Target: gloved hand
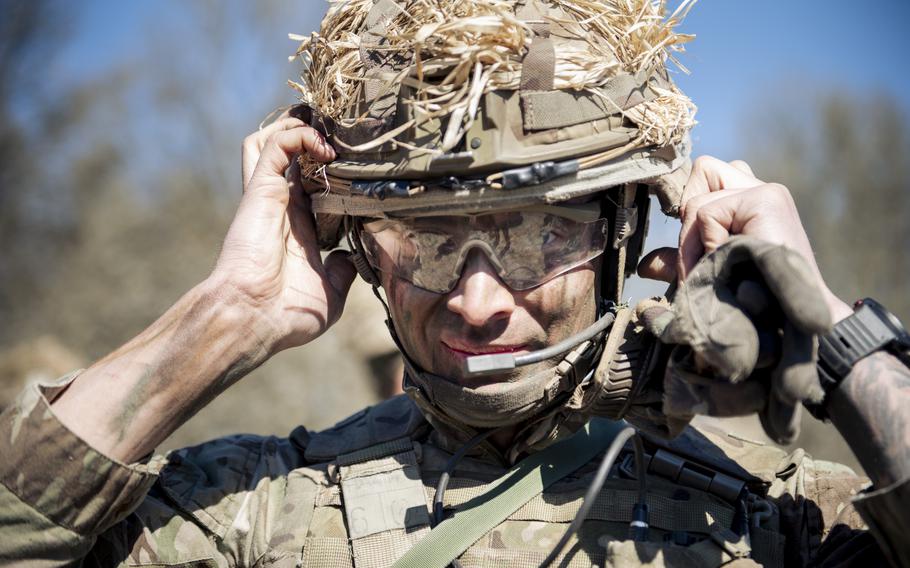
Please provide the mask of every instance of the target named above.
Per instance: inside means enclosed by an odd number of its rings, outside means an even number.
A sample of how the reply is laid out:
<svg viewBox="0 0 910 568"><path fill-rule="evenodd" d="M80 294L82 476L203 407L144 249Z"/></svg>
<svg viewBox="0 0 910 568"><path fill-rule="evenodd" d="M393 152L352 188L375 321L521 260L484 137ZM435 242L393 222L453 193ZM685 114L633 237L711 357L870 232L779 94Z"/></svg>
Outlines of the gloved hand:
<svg viewBox="0 0 910 568"><path fill-rule="evenodd" d="M816 278L805 260L793 249L748 236L737 236L731 238L697 263L678 290L671 306L651 301L640 303L636 310L639 322L663 343L676 345L671 354L664 379L663 411L668 417L687 421L697 414L732 416L758 412L765 431L778 443L789 443L798 435L800 406L803 400L819 401L822 396L816 369L816 335L827 331L831 326L831 317Z"/></svg>

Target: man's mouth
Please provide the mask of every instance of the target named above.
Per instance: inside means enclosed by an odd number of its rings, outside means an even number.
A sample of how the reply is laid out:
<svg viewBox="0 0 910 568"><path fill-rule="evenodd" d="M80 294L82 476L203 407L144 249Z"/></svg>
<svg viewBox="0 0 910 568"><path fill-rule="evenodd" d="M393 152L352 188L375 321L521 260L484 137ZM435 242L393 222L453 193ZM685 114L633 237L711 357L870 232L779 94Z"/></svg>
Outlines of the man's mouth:
<svg viewBox="0 0 910 568"><path fill-rule="evenodd" d="M481 345L460 343L449 341L440 341L446 349L462 357L468 357L478 355L509 353L517 353L526 350L527 344L513 345L499 345L485 344Z"/></svg>

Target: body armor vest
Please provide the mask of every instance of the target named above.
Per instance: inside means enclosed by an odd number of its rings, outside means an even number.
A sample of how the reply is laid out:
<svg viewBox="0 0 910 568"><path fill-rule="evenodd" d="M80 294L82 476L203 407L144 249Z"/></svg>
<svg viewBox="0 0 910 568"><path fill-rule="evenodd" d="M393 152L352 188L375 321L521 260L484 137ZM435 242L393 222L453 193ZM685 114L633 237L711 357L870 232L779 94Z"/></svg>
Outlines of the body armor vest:
<svg viewBox="0 0 910 568"><path fill-rule="evenodd" d="M783 566L784 538L780 531L780 519L772 500L767 499L771 468L752 474L725 455L715 442L722 436L691 431L679 441L648 444L648 503L650 511L651 542L633 542L626 537L638 489L631 464L631 454L620 458L577 537L557 561L560 566L719 566L738 558L746 566L753 561L770 566ZM437 482L452 452L449 442L430 429L410 400L402 396L357 414L333 428L311 436L301 430L294 433L309 463L305 475L314 483L304 505L312 508L303 545L302 566L389 566L431 530L429 513ZM595 460L531 500L469 548L459 559L463 566L538 566L561 536L579 508L600 460ZM456 509L484 494L489 484L508 470L484 449L465 458L456 468L443 499L447 510ZM764 514L754 516L748 539L738 538L729 531L738 513L735 497L743 489L754 497ZM779 463L784 454L781 450L739 443L739 454L749 455L752 464Z"/></svg>

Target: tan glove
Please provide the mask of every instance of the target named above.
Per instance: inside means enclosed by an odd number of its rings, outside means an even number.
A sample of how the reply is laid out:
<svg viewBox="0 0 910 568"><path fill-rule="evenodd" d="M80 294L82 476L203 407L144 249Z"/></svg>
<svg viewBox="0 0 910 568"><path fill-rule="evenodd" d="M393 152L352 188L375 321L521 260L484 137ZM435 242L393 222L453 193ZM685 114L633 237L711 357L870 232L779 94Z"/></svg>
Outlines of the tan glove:
<svg viewBox="0 0 910 568"><path fill-rule="evenodd" d="M639 323L663 342L676 345L671 354L664 378L663 412L669 417L688 421L696 414L731 416L759 413L763 427L770 437L780 443L789 443L798 436L800 407L803 400L819 401L823 394L819 385L816 367L816 335L831 328L831 317L808 263L794 250L751 237L734 237L700 260L679 289L670 308L663 304L645 301L636 308Z"/></svg>

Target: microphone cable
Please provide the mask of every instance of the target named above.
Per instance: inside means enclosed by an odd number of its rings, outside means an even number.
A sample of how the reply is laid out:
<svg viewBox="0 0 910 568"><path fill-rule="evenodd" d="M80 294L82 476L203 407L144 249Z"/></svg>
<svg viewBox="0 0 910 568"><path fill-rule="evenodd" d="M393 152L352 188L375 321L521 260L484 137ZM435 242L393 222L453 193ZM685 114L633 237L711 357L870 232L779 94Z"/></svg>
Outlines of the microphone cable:
<svg viewBox="0 0 910 568"><path fill-rule="evenodd" d="M617 458L626 442L631 438L635 437L634 449L637 474L639 478L639 502L635 506L630 531L634 540L645 540L647 536L647 517L645 469L643 444L635 429L631 427L627 427L618 434L609 447L603 458L592 482L585 493L582 503L574 518L558 542L541 564L540 568L547 568L552 564L567 545L572 536L576 534L593 506Z"/></svg>

